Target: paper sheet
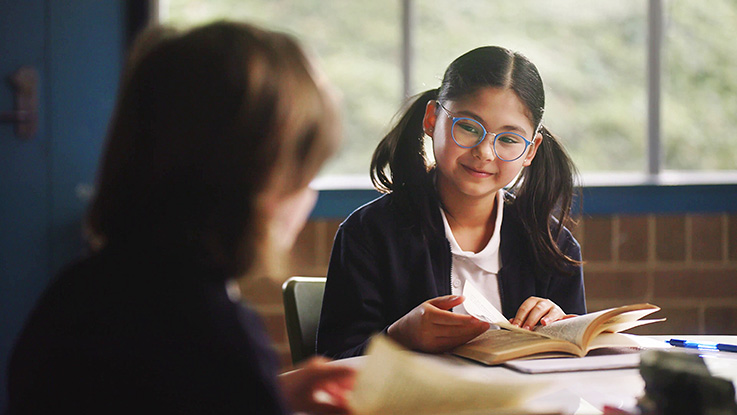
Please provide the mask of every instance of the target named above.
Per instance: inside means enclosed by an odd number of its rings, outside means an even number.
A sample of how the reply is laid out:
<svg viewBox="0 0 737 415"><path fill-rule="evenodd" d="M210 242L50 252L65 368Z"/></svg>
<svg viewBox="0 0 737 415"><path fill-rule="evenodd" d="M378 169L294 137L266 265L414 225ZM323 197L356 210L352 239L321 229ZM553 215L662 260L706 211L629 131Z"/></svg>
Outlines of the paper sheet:
<svg viewBox="0 0 737 415"><path fill-rule="evenodd" d="M349 399L353 410L358 415L391 414L489 414L532 413L522 404L533 396L543 392L551 386L548 381L529 379L520 380L473 377L455 367L441 364L436 357L405 350L384 336L380 335L375 337L369 347L365 362L358 374L354 389Z"/></svg>
<svg viewBox="0 0 737 415"><path fill-rule="evenodd" d="M480 292L470 281L466 281L464 285L463 294L465 298L463 305L467 312L472 316L478 319L492 324L496 324L502 322L508 322L501 312L494 307Z"/></svg>
<svg viewBox="0 0 737 415"><path fill-rule="evenodd" d="M575 359L566 358L550 359L522 360L513 360L505 363L506 366L524 373L548 373L613 369L634 368L638 367L640 362L640 353L629 353L627 354L618 354L595 356L588 356Z"/></svg>

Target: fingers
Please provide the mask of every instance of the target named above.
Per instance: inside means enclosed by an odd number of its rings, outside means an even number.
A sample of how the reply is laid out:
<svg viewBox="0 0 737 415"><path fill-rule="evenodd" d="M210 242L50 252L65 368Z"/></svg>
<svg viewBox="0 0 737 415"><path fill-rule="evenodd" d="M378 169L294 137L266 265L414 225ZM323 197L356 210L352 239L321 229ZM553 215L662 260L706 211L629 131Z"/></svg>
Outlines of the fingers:
<svg viewBox="0 0 737 415"><path fill-rule="evenodd" d="M524 301L519 308L515 317L509 321L513 324L526 329L533 329L538 323L546 325L565 317L565 313L555 303L550 300L533 296Z"/></svg>
<svg viewBox="0 0 737 415"><path fill-rule="evenodd" d="M421 312L424 320L430 324L442 326L464 326L481 321L474 317L466 314L460 314L438 309L428 304L423 304Z"/></svg>
<svg viewBox="0 0 737 415"><path fill-rule="evenodd" d="M303 367L306 377L306 382L319 385L328 392L332 391L339 392L352 389L356 372L354 368L337 364L328 364L329 360L321 356L317 356L309 359Z"/></svg>
<svg viewBox="0 0 737 415"><path fill-rule="evenodd" d="M336 364L328 364L331 360L322 356L313 356L304 363L303 368L307 369L311 376L315 378L339 378L352 375L356 371L352 368L347 366Z"/></svg>
<svg viewBox="0 0 737 415"><path fill-rule="evenodd" d="M300 366L297 370L280 375L285 396L292 410L317 414L340 414L349 412L346 395L353 387L355 379L355 372L353 368L337 364L328 364L329 360L323 357L313 357Z"/></svg>
<svg viewBox="0 0 737 415"><path fill-rule="evenodd" d="M462 296L444 296L428 300L421 304L391 325L387 331L388 336L408 348L431 353L446 351L466 342L489 329L489 324L468 315L453 313L447 310L462 303L464 299Z"/></svg>
<svg viewBox="0 0 737 415"><path fill-rule="evenodd" d="M465 314L453 313L437 306L438 303L443 307L450 305L456 306L463 302L464 297L460 296L447 296L440 297L427 301L420 306L422 315L425 321L425 327L434 326L433 329L444 330L453 329L453 333L457 333L458 337L465 336L472 332L477 332L482 326L484 331L489 328L489 324L479 320L472 316ZM451 326L449 327L441 327L443 326Z"/></svg>
<svg viewBox="0 0 737 415"><path fill-rule="evenodd" d="M419 350L434 353L447 351L472 339L489 329L490 325L471 316L455 313L445 310L463 303L464 298L460 296L445 296L430 300L422 305L424 320L419 329L420 345Z"/></svg>
<svg viewBox="0 0 737 415"><path fill-rule="evenodd" d="M462 338L470 336L474 337L490 328L490 324L476 319L472 317L463 324L450 325L434 324L428 329L432 330L432 337L440 339L449 338L447 339L458 338Z"/></svg>
<svg viewBox="0 0 737 415"><path fill-rule="evenodd" d="M546 302L544 299L536 297L530 297L522 303L522 304L519 308L512 324L514 324L528 330L533 328L537 325L541 318L547 314L552 306L551 307L552 302Z"/></svg>
<svg viewBox="0 0 737 415"><path fill-rule="evenodd" d="M456 347L466 343L488 330L490 326L488 323L477 320L479 324L475 324L458 329L439 331L437 335L427 347L425 351L433 353L437 353L449 351Z"/></svg>
<svg viewBox="0 0 737 415"><path fill-rule="evenodd" d="M461 304L464 300L464 296L450 295L445 296L437 297L424 302L425 304L429 304L441 310L449 310L456 306Z"/></svg>
<svg viewBox="0 0 737 415"><path fill-rule="evenodd" d="M350 412L347 397L346 397L348 389L338 387L333 383L328 383L314 390L310 400L305 409L312 414L345 414Z"/></svg>

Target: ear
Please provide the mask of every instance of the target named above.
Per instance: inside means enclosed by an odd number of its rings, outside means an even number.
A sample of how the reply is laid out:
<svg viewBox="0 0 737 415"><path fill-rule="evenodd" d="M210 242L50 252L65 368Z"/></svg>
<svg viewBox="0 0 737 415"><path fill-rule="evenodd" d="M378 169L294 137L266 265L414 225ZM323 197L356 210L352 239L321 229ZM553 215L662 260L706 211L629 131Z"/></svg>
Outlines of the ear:
<svg viewBox="0 0 737 415"><path fill-rule="evenodd" d="M535 136L533 142L528 151L528 153L525 157L523 164L526 167L530 165L535 156L538 149L542 142L543 138L542 133L538 132Z"/></svg>
<svg viewBox="0 0 737 415"><path fill-rule="evenodd" d="M423 130L427 136L433 137L433 135L437 118L437 100L431 100L427 102L426 107L425 114L423 120Z"/></svg>

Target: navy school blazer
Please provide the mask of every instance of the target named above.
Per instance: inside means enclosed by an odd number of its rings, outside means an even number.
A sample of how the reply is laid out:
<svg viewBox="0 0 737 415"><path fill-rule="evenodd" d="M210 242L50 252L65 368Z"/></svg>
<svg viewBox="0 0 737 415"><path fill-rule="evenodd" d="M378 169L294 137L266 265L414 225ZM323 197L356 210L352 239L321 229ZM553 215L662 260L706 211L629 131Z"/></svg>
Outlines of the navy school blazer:
<svg viewBox="0 0 737 415"><path fill-rule="evenodd" d="M400 213L392 194L387 194L357 209L340 226L335 237L329 265L316 343L316 353L335 358L345 358L363 354L371 336L387 329L390 325L426 300L451 293L451 257L450 245L443 231L425 237L416 222L409 221ZM512 318L523 301L532 295L550 299L570 314L585 314L586 309L582 266L571 267L571 274L566 274L542 269L535 261L531 243L513 205L505 203L500 246L502 265L498 275L502 312L506 318ZM580 245L565 227L558 240L558 245L565 254L576 260L581 260ZM431 211L431 220L439 229L443 229L440 207L436 204Z"/></svg>
<svg viewBox="0 0 737 415"><path fill-rule="evenodd" d="M258 313L229 297L222 276L186 258L169 258L159 252L143 256L134 246L121 249L109 248L70 265L51 283L36 305L14 347L8 370L8 414L85 413L128 414L134 413L219 414L288 414L277 380L278 362Z"/></svg>

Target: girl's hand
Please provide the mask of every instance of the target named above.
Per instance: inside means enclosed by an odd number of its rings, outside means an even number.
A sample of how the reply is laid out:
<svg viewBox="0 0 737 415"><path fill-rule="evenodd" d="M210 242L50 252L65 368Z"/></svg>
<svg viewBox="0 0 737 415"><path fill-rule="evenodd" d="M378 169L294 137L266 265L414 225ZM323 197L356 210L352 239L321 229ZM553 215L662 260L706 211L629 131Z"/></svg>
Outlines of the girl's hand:
<svg viewBox="0 0 737 415"><path fill-rule="evenodd" d="M348 392L352 390L356 371L352 368L338 365L328 364L329 360L323 357L313 357L295 370L278 376L287 405L293 412L304 412L312 414L349 414L350 411L346 397Z"/></svg>
<svg viewBox="0 0 737 415"><path fill-rule="evenodd" d="M448 310L464 302L463 296L450 296L438 297L428 300L416 307L389 327L387 331L389 337L406 347L415 350L434 353L445 352L467 342L489 329L489 324L469 315L454 313Z"/></svg>
<svg viewBox="0 0 737 415"><path fill-rule="evenodd" d="M511 324L530 330L539 323L544 326L558 320L572 317L574 316L565 314L561 308L552 301L548 299L531 296L522 303L513 319L509 319Z"/></svg>

